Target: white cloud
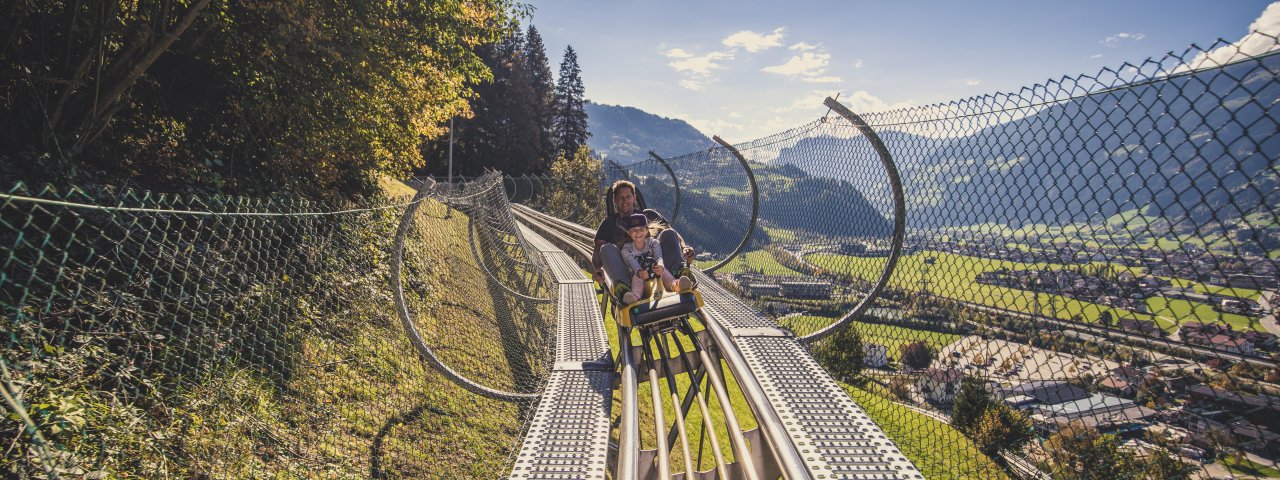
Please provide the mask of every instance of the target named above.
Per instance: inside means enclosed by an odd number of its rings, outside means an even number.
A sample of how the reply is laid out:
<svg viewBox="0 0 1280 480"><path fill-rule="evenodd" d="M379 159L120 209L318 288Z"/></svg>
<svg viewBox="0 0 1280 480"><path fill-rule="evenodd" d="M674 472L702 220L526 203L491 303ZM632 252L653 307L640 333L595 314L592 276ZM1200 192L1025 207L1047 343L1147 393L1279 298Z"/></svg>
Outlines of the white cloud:
<svg viewBox="0 0 1280 480"><path fill-rule="evenodd" d="M705 55L699 56L675 57L679 59L668 64L678 72L687 72L694 75L707 76L711 74L712 70L724 67L716 61L722 60L733 59L733 54L725 52L711 52Z"/></svg>
<svg viewBox="0 0 1280 480"><path fill-rule="evenodd" d="M980 84L981 83L979 80L975 79L969 79L963 83L967 86L976 86Z"/></svg>
<svg viewBox="0 0 1280 480"><path fill-rule="evenodd" d="M862 68L864 64L863 59L857 59L853 64L854 69Z"/></svg>
<svg viewBox="0 0 1280 480"><path fill-rule="evenodd" d="M815 44L810 44L806 42L801 41L787 48L791 50L807 51L815 49L819 46Z"/></svg>
<svg viewBox="0 0 1280 480"><path fill-rule="evenodd" d="M723 45L733 48L742 47L749 52L754 53L775 47L781 46L785 28L777 28L771 34L765 35L746 30L740 31L730 35L722 40Z"/></svg>
<svg viewBox="0 0 1280 480"><path fill-rule="evenodd" d="M1104 56L1101 54L1095 54L1093 55L1092 55L1088 58L1098 59L1096 58L1101 58Z"/></svg>
<svg viewBox="0 0 1280 480"><path fill-rule="evenodd" d="M810 83L840 83L844 80L842 78L834 76L809 76L805 77L800 77L802 81Z"/></svg>
<svg viewBox="0 0 1280 480"><path fill-rule="evenodd" d="M1190 61L1174 69L1171 73L1210 68L1238 61L1249 57L1261 55L1270 51L1280 48L1274 37L1280 36L1280 2L1276 2L1269 5L1249 27L1250 32L1238 41L1205 53L1198 54Z"/></svg>
<svg viewBox="0 0 1280 480"><path fill-rule="evenodd" d="M685 58L689 58L693 56L692 54L688 52L681 48L672 48L662 53L663 55L669 58L681 59Z"/></svg>
<svg viewBox="0 0 1280 480"><path fill-rule="evenodd" d="M761 70L765 72L792 76L801 75L816 76L824 73L830 59L830 54L819 52L805 52L800 55L793 56L784 64L767 67Z"/></svg>
<svg viewBox="0 0 1280 480"><path fill-rule="evenodd" d="M1135 41L1139 41L1145 38L1146 35L1142 33L1130 33L1122 32L1115 35L1110 36L1099 42L1104 45L1110 47L1115 47L1124 42Z"/></svg>
<svg viewBox="0 0 1280 480"><path fill-rule="evenodd" d="M690 90L696 91L700 91L704 90L709 82L704 80L690 79L683 79L679 81L679 85L684 88Z"/></svg>
<svg viewBox="0 0 1280 480"><path fill-rule="evenodd" d="M842 97L839 101L847 106L856 113L867 113L871 112L882 111L909 106L909 104L900 103L891 105L880 98L875 96L864 90L859 90L846 97Z"/></svg>

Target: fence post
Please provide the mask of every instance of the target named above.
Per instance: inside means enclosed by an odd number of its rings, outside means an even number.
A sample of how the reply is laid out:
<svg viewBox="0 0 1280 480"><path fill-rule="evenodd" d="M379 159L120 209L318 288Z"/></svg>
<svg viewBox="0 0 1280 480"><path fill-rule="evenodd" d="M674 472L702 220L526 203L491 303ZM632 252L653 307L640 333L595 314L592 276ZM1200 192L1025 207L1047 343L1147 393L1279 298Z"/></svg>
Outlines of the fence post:
<svg viewBox="0 0 1280 480"><path fill-rule="evenodd" d="M841 318L820 330L800 338L801 343L811 344L832 334L871 306L875 297L882 291L889 281L900 255L905 234L905 198L899 173L884 142L864 120L834 99L829 97L824 100L825 105L846 119L866 137L876 151L887 174L892 192L894 205L894 231L891 244L891 250L884 270L875 285L855 307Z"/></svg>
<svg viewBox="0 0 1280 480"><path fill-rule="evenodd" d="M717 136L713 136L713 140L717 142L733 154L747 173L752 195L752 204L753 209L748 229L740 243L728 257L714 266L704 270L707 273L712 273L726 265L744 250L749 243L751 237L756 227L759 211L759 192L754 174L744 156L734 147L724 140Z"/></svg>
<svg viewBox="0 0 1280 480"><path fill-rule="evenodd" d="M648 151L649 155L658 161L668 172L672 179L675 190L675 204L670 221L673 225L674 224L679 214L681 203L681 193L678 179L673 170L665 160L652 151Z"/></svg>

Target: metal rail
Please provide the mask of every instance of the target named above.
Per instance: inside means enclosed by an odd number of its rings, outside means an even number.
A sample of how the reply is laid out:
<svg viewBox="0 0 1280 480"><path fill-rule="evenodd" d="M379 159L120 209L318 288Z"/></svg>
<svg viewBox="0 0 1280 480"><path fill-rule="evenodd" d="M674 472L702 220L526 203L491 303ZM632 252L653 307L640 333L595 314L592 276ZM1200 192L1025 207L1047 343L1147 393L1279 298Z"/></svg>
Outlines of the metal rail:
<svg viewBox="0 0 1280 480"><path fill-rule="evenodd" d="M822 329L800 338L803 343L812 344L836 332L872 305L874 299L887 285L900 257L905 235L906 212L904 192L899 173L890 153L882 140L870 126L860 117L834 99L829 97L824 100L825 105L846 119L868 139L877 153L888 178L893 197L894 219L894 228L891 244L891 249L882 274L870 291L858 304L841 318Z"/></svg>
<svg viewBox="0 0 1280 480"><path fill-rule="evenodd" d="M742 252L748 245L757 225L760 204L759 199L759 191L753 171L745 158L735 147L719 137L714 135L713 140L719 143L737 159L747 175L752 195L752 213L748 229L739 244L731 254L723 260L715 265L704 270L708 273L712 273L726 265Z"/></svg>
<svg viewBox="0 0 1280 480"><path fill-rule="evenodd" d="M669 220L674 224L679 215L681 204L681 191L679 181L674 171L667 162L667 161L652 151L648 151L649 155L660 163L668 172L672 180L675 192L674 206L672 215Z"/></svg>

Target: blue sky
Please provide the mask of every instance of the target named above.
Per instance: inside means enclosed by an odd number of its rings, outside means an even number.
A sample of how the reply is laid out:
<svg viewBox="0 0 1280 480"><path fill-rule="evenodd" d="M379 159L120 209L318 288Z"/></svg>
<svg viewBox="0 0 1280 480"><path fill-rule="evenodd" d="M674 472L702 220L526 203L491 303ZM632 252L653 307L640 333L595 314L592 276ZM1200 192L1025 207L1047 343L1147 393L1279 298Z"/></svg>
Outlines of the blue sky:
<svg viewBox="0 0 1280 480"><path fill-rule="evenodd" d="M840 92L842 102L860 112L956 100L983 94L1011 91L1052 78L1086 73L1183 50L1192 43L1207 47L1219 38L1236 42L1255 24L1280 32L1280 4L1254 0L1074 1L806 1L534 0L532 22L543 35L553 72L557 72L566 44L577 50L588 99L598 103L633 106L655 114L686 120L708 135L717 134L736 144L793 127L823 116L822 98Z"/></svg>

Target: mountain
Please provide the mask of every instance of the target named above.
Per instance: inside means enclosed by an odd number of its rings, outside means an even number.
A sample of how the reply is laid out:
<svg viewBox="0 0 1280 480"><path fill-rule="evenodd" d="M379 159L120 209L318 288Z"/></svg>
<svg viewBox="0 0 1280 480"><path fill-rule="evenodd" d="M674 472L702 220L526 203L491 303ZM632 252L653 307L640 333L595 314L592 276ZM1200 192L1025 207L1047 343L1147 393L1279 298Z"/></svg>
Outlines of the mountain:
<svg viewBox="0 0 1280 480"><path fill-rule="evenodd" d="M890 131L881 133L901 172L908 201L909 225L918 228L996 223L1018 227L1033 224L1062 225L1100 220L1123 212L1142 211L1177 223L1203 225L1232 220L1280 205L1280 185L1274 159L1280 158L1279 114L1275 110L1280 104L1279 55L1122 88L1052 104L1027 117L983 128L965 136L941 139ZM869 197L884 185L882 169L867 172L831 164L826 158L849 158L849 151L872 152L865 138L814 137L783 150L773 165L792 164L813 175L851 181ZM953 119L944 127L956 131L977 128L980 119Z"/></svg>
<svg viewBox="0 0 1280 480"><path fill-rule="evenodd" d="M595 151L604 155L607 160L625 165L649 159L648 152L652 150L663 157L669 157L709 148L713 145L713 141L683 120L661 117L633 107L595 104L588 102L586 106L590 136L588 146Z"/></svg>

